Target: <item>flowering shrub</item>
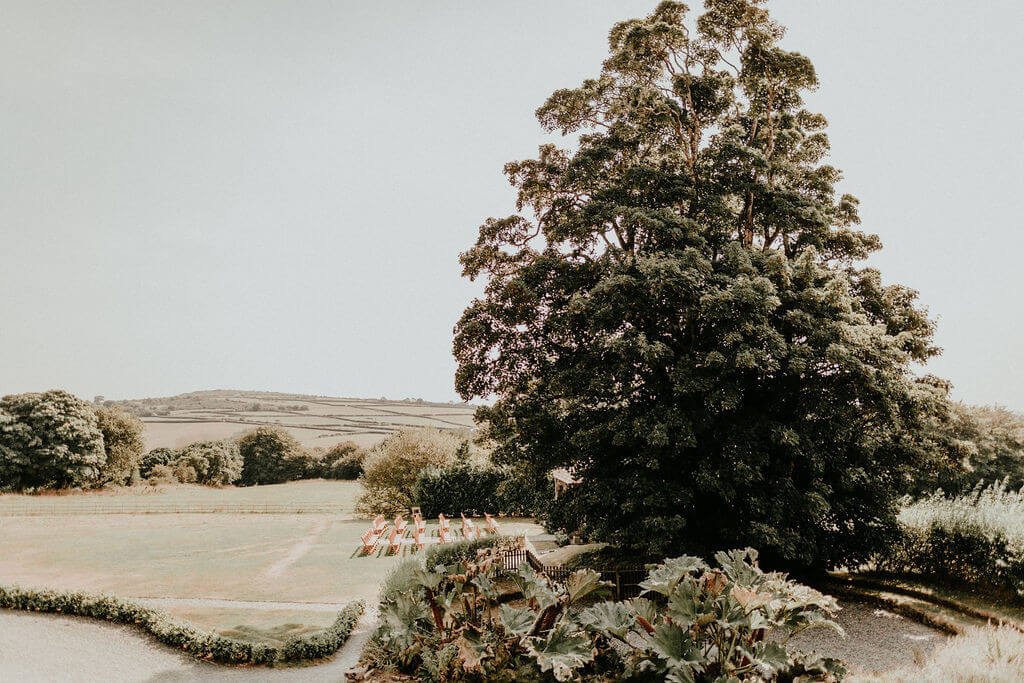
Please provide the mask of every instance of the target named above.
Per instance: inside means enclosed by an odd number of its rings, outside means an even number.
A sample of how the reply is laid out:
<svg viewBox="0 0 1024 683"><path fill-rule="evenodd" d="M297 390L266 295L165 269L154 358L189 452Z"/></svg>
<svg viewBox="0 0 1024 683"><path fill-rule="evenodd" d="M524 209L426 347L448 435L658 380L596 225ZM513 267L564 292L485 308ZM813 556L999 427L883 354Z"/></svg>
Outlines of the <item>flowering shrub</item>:
<svg viewBox="0 0 1024 683"><path fill-rule="evenodd" d="M833 598L786 579L782 574L761 572L756 563L756 550L741 550L715 555L719 566L713 569L697 557L682 556L654 566L642 586L644 596L625 602L599 600L608 588L594 571L576 571L561 585L523 565L511 573L499 574L501 551L483 549L473 561L414 571L410 589L393 595L382 604L382 623L366 655L372 668L409 674L426 681L668 680L673 681L763 680L775 679L839 680L846 671L838 661L803 657L789 653L784 644L795 633L814 626L842 630L831 618L839 608ZM497 581L507 578L523 596L523 607L500 604Z"/></svg>

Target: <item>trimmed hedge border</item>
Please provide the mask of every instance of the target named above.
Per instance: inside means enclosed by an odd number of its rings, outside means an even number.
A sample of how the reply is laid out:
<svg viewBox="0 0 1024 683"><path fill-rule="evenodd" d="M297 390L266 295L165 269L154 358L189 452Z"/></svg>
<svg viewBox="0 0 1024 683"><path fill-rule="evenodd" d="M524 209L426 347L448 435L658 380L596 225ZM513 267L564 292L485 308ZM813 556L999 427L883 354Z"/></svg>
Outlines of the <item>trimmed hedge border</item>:
<svg viewBox="0 0 1024 683"><path fill-rule="evenodd" d="M225 664L268 664L316 659L333 655L347 640L365 607L361 600L346 604L331 627L289 639L283 646L249 643L202 630L183 620L179 620L162 610L149 607L137 601L102 594L44 589L28 589L10 585L0 585L0 608L88 617L123 624L136 625L166 645L184 650L196 657Z"/></svg>

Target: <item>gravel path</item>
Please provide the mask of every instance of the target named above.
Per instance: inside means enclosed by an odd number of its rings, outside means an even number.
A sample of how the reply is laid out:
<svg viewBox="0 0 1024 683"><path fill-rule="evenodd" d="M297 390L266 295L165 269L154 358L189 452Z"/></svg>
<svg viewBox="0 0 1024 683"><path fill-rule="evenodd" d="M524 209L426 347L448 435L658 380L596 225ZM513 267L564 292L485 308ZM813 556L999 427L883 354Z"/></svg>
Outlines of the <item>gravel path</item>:
<svg viewBox="0 0 1024 683"><path fill-rule="evenodd" d="M948 638L945 634L890 612L861 603L844 602L837 620L846 632L846 639L832 631L820 628L807 630L796 635L790 642L791 647L806 652L813 652L826 656L844 659L852 670L863 673L882 671L912 663L917 655L923 656Z"/></svg>
<svg viewBox="0 0 1024 683"><path fill-rule="evenodd" d="M334 658L318 665L285 668L229 667L197 660L186 654L162 645L136 628L76 617L5 610L0 610L0 681L16 681L30 683L56 681L79 683L103 682L238 681L321 681L342 682L346 671L355 666L363 645L376 624L376 612L368 610L359 621L351 637Z"/></svg>

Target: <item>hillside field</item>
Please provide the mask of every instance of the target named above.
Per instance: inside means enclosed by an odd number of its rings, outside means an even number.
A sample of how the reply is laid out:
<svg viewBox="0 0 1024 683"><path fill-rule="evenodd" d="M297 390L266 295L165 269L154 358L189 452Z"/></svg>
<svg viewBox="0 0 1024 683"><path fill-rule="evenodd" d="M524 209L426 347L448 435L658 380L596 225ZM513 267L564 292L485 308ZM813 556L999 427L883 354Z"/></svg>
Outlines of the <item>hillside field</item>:
<svg viewBox="0 0 1024 683"><path fill-rule="evenodd" d="M398 429L405 427L431 426L441 429L465 429L474 427L472 416L476 406L465 403L435 403L414 399L396 400L328 397L281 393L225 390L194 392L171 397L107 401L139 415L145 424L146 450L161 447L180 447L195 441L231 438L260 425L276 424L284 427L305 446L328 448L342 441L352 441L363 447L373 446Z"/></svg>

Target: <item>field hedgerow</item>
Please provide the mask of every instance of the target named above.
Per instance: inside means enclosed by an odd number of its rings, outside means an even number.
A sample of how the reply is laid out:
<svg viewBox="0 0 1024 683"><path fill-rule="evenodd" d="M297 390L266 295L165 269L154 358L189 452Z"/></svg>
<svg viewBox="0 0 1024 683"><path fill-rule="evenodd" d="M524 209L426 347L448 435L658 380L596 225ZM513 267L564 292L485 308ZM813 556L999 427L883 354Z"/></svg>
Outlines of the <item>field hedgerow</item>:
<svg viewBox="0 0 1024 683"><path fill-rule="evenodd" d="M979 487L962 496L948 497L939 492L905 506L899 515L901 538L878 564L882 569L1024 591L1024 489L1016 491L1008 489L1003 482Z"/></svg>

